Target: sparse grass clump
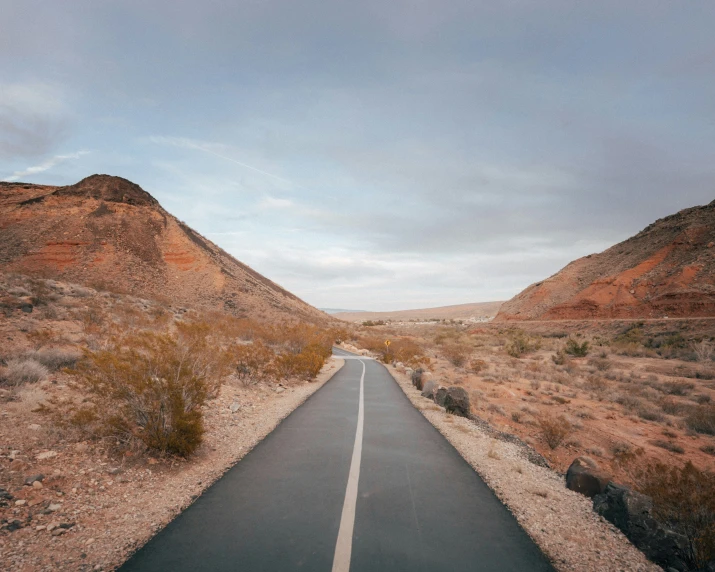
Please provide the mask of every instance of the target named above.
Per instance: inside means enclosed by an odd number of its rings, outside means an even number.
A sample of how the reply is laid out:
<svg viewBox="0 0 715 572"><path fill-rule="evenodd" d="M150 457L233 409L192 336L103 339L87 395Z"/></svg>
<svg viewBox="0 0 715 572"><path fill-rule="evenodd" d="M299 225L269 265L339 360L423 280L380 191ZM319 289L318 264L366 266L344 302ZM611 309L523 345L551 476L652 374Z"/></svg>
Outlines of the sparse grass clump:
<svg viewBox="0 0 715 572"><path fill-rule="evenodd" d="M33 360L43 365L50 371L55 371L64 367L74 367L82 354L75 350L71 350L55 348L43 348L25 353L25 358Z"/></svg>
<svg viewBox="0 0 715 572"><path fill-rule="evenodd" d="M650 442L653 445L675 453L682 454L686 451L681 446L671 441L659 440L654 440Z"/></svg>
<svg viewBox="0 0 715 572"><path fill-rule="evenodd" d="M12 359L8 361L7 366L3 375L3 383L12 386L19 386L26 383L34 383L43 379L49 374L49 370L43 365L33 359L23 358L18 359Z"/></svg>

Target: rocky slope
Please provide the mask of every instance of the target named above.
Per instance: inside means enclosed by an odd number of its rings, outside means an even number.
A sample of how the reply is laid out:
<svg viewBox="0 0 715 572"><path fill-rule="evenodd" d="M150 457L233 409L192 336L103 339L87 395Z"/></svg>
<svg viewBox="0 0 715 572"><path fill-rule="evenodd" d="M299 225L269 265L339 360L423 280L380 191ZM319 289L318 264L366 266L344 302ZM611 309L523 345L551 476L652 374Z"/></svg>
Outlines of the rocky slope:
<svg viewBox="0 0 715 572"><path fill-rule="evenodd" d="M706 317L715 315L715 201L705 206L689 208L655 222L633 237L602 252L578 259L547 279L532 285L503 305L494 321L576 319Z"/></svg>
<svg viewBox="0 0 715 572"><path fill-rule="evenodd" d="M0 183L0 270L78 282L102 289L111 289L148 298L170 299L173 303L249 316L256 319L299 319L315 322L327 321L327 316L240 262L164 210L152 196L137 185L119 177L93 174L74 185L63 187L44 186L21 183Z"/></svg>

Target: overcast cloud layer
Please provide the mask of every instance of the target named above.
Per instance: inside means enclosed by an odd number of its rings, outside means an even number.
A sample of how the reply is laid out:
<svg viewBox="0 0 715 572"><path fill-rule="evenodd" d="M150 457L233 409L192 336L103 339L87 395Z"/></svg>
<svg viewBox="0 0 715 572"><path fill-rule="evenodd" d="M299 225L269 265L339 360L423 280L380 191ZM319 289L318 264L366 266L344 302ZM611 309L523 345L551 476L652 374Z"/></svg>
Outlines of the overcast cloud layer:
<svg viewBox="0 0 715 572"><path fill-rule="evenodd" d="M631 236L657 218L715 199L715 3L703 1L525 1L261 1L127 0L110 2L0 0L0 179L53 184L70 184L92 173L117 174L138 183L178 217L245 262L316 306L381 310L505 299L571 261Z"/></svg>

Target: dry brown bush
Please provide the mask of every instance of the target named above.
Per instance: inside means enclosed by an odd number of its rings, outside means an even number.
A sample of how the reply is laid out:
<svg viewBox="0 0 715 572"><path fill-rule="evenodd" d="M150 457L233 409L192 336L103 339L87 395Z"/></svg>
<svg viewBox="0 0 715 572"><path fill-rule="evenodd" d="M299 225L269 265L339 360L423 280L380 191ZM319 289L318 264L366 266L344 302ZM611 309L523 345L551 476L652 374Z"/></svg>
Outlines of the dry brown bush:
<svg viewBox="0 0 715 572"><path fill-rule="evenodd" d="M715 435L715 405L706 404L708 405L699 405L692 407L685 420L688 427L696 432L709 435Z"/></svg>
<svg viewBox="0 0 715 572"><path fill-rule="evenodd" d="M442 350L442 354L454 367L460 367L464 365L467 359L469 352L469 348L465 345L456 343L452 343L444 346Z"/></svg>
<svg viewBox="0 0 715 572"><path fill-rule="evenodd" d="M541 340L542 339L530 336L521 330L514 330L508 334L508 341L505 346L507 354L515 358L519 358L528 353L538 350L541 346Z"/></svg>
<svg viewBox="0 0 715 572"><path fill-rule="evenodd" d="M689 564L694 568L702 568L715 557L715 475L709 472L699 470L689 461L682 468L674 467L659 463L652 464L640 471L636 478L637 488L643 493L653 498L653 514L657 519L684 534L689 540Z"/></svg>
<svg viewBox="0 0 715 572"><path fill-rule="evenodd" d="M146 333L134 334L119 340L108 350L88 352L77 371L80 386L91 396L92 406L73 411L72 421L99 437L106 436L125 446L140 440L148 449L188 457L201 443L204 431L201 407L221 380L215 378L225 372L225 361L219 350L208 351L205 340L196 341L202 327L187 326L177 339L166 334Z"/></svg>
<svg viewBox="0 0 715 572"><path fill-rule="evenodd" d="M250 385L255 384L265 379L270 376L272 372L271 365L274 358L274 353L260 340L256 340L251 343L234 346L231 351L231 358L235 368L235 375L243 385Z"/></svg>
<svg viewBox="0 0 715 572"><path fill-rule="evenodd" d="M543 414L538 420L538 425L541 431L544 440L551 449L556 449L571 432L573 428L570 422L563 416L559 416L554 418Z"/></svg>
<svg viewBox="0 0 715 572"><path fill-rule="evenodd" d="M82 354L76 350L72 350L56 348L42 348L42 349L30 351L25 353L24 358L33 360L43 365L51 371L55 371L64 367L74 367Z"/></svg>

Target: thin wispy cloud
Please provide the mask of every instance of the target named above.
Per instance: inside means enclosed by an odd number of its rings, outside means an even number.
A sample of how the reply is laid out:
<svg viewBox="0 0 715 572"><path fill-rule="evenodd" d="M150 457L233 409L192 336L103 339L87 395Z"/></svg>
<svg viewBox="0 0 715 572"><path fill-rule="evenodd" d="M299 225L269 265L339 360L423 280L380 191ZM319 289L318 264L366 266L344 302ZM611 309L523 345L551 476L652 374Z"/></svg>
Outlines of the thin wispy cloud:
<svg viewBox="0 0 715 572"><path fill-rule="evenodd" d="M306 188L301 185L278 175L266 171L238 160L223 153L216 152L215 148L225 148L225 145L215 143L198 141L187 138L178 137L156 136L152 136L147 139L153 143L163 145L169 145L182 148L198 150L215 156L238 165L245 168L298 188Z"/></svg>
<svg viewBox="0 0 715 572"><path fill-rule="evenodd" d="M45 172L62 163L71 160L75 160L90 153L90 151L83 150L73 153L54 156L37 165L28 167L24 170L16 171L2 181L9 182L17 181L23 178Z"/></svg>

